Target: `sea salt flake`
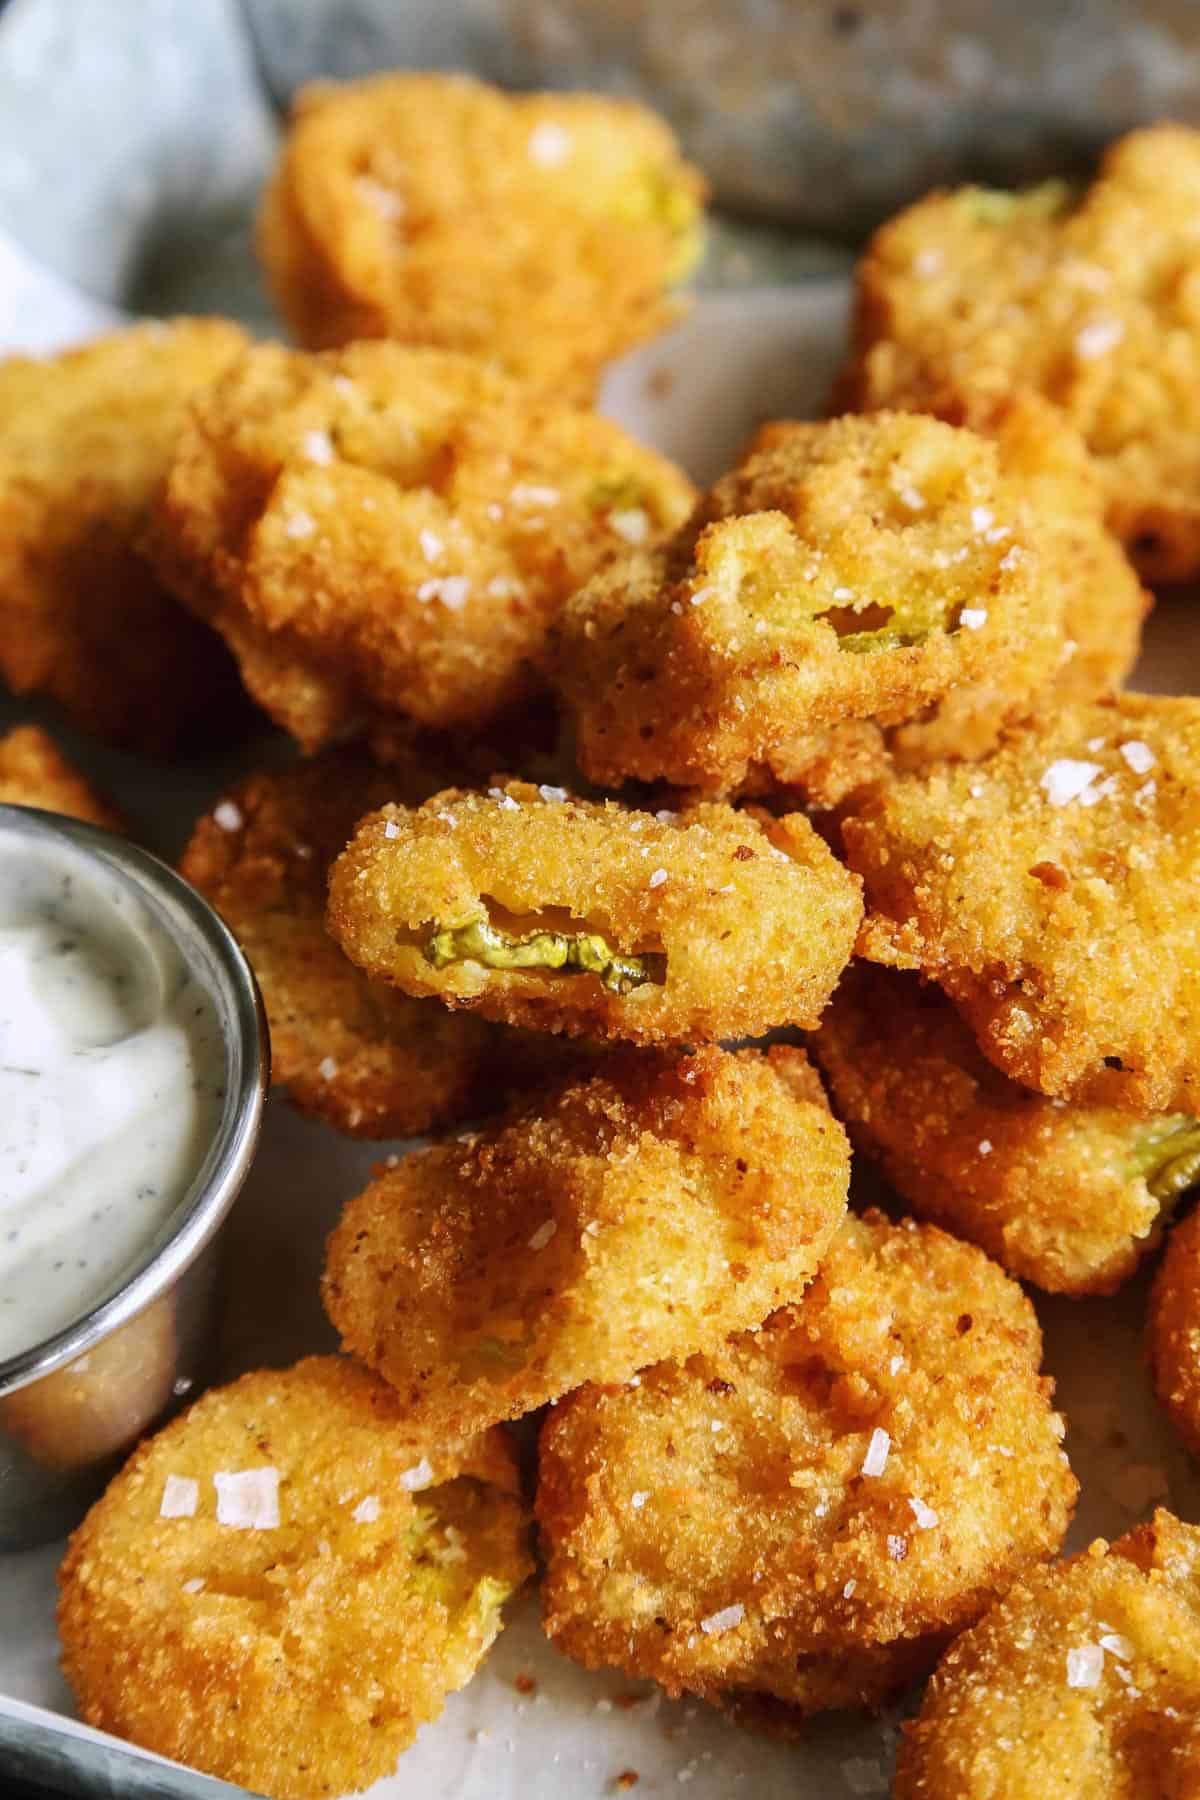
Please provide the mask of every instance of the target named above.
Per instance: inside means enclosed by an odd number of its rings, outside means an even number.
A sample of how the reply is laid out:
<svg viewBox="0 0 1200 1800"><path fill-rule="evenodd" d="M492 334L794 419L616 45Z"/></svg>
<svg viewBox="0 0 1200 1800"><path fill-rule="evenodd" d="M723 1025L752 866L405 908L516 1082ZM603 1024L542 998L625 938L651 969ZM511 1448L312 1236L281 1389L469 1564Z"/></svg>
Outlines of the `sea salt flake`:
<svg viewBox="0 0 1200 1800"><path fill-rule="evenodd" d="M338 1064L332 1056L325 1056L318 1066L318 1073L322 1080L329 1081L336 1076L338 1069Z"/></svg>
<svg viewBox="0 0 1200 1800"><path fill-rule="evenodd" d="M642 508L631 508L611 513L609 522L613 530L628 542L635 545L645 542L649 533L650 523L647 513Z"/></svg>
<svg viewBox="0 0 1200 1800"><path fill-rule="evenodd" d="M852 1578L844 1584L842 1592L843 1598L848 1599L852 1598L857 1586L856 1580Z"/></svg>
<svg viewBox="0 0 1200 1800"><path fill-rule="evenodd" d="M664 868L660 867L655 869L648 879L648 886L652 889L656 889L665 884L668 879L668 871Z"/></svg>
<svg viewBox="0 0 1200 1800"><path fill-rule="evenodd" d="M538 788L539 794L544 801L551 803L560 803L565 802L568 796L565 788L555 786L547 784L540 784Z"/></svg>
<svg viewBox="0 0 1200 1800"><path fill-rule="evenodd" d="M181 1591L188 1594L196 1594L204 1590L206 1583L204 1578L196 1577L188 1580L181 1584Z"/></svg>
<svg viewBox="0 0 1200 1800"><path fill-rule="evenodd" d="M444 552L444 543L433 531L427 528L422 528L419 533L419 542L422 554L427 562L433 563L440 559Z"/></svg>
<svg viewBox="0 0 1200 1800"><path fill-rule="evenodd" d="M631 1507L636 1510L641 1510L650 1496L648 1490L635 1491L631 1496Z"/></svg>
<svg viewBox="0 0 1200 1800"><path fill-rule="evenodd" d="M302 511L297 511L286 518L284 526L285 535L290 539L296 540L306 538L316 530L315 522L309 513Z"/></svg>
<svg viewBox="0 0 1200 1800"><path fill-rule="evenodd" d="M988 617L988 611L983 608L963 608L959 616L961 624L968 629L977 630L986 624Z"/></svg>
<svg viewBox="0 0 1200 1800"><path fill-rule="evenodd" d="M1103 771L1099 764L1063 757L1050 765L1041 778L1040 784L1050 804L1056 807L1064 806L1084 793Z"/></svg>
<svg viewBox="0 0 1200 1800"><path fill-rule="evenodd" d="M471 582L467 576L458 575L429 579L419 585L416 591L416 599L423 604L437 599L450 611L461 611L469 596Z"/></svg>
<svg viewBox="0 0 1200 1800"><path fill-rule="evenodd" d="M979 534L988 531L994 524L994 513L988 508L984 506L974 506L971 511L970 517L972 529Z"/></svg>
<svg viewBox="0 0 1200 1800"><path fill-rule="evenodd" d="M199 1484L195 1479L168 1474L165 1480L159 1516L163 1518L193 1517L197 1509L199 1494Z"/></svg>
<svg viewBox="0 0 1200 1800"><path fill-rule="evenodd" d="M1117 791L1119 784L1116 775L1109 775L1097 784L1086 788L1079 796L1080 805L1084 807L1094 806Z"/></svg>
<svg viewBox="0 0 1200 1800"><path fill-rule="evenodd" d="M1078 357L1089 360L1105 355L1117 347L1124 337L1125 327L1122 320L1110 317L1092 320L1077 333L1074 347Z"/></svg>
<svg viewBox="0 0 1200 1800"><path fill-rule="evenodd" d="M991 1154L994 1147L990 1139L984 1139L979 1141L978 1148L978 1152L981 1156L985 1157Z"/></svg>
<svg viewBox="0 0 1200 1800"><path fill-rule="evenodd" d="M557 1222L553 1220L548 1220L536 1230L528 1241L528 1247L535 1252L540 1251L547 1247L557 1230Z"/></svg>
<svg viewBox="0 0 1200 1800"><path fill-rule="evenodd" d="M875 1428L872 1433L860 1472L865 1476L874 1478L883 1475L889 1457L891 1442L889 1434L881 1428Z"/></svg>
<svg viewBox="0 0 1200 1800"><path fill-rule="evenodd" d="M889 1362L889 1374L894 1378L904 1365L904 1357L900 1354L894 1354Z"/></svg>
<svg viewBox="0 0 1200 1800"><path fill-rule="evenodd" d="M889 1534L886 1539L887 1551L890 1558L898 1562L904 1561L908 1553L908 1540L906 1536L899 1534Z"/></svg>
<svg viewBox="0 0 1200 1800"><path fill-rule="evenodd" d="M924 510L927 503L924 495L915 487L911 485L904 485L898 491L898 497L903 505L909 510L915 512Z"/></svg>
<svg viewBox="0 0 1200 1800"><path fill-rule="evenodd" d="M544 167L555 167L564 162L572 152L572 141L570 133L562 126L552 121L544 120L536 125L530 134L527 144L527 153L530 159Z"/></svg>
<svg viewBox="0 0 1200 1800"><path fill-rule="evenodd" d="M434 1483L434 1472L427 1458L422 1457L417 1463L401 1472L399 1479L400 1486L406 1491L413 1492L424 1490Z"/></svg>
<svg viewBox="0 0 1200 1800"><path fill-rule="evenodd" d="M231 800L223 800L214 807L212 817L217 826L224 831L238 831L244 823L244 816L240 808Z"/></svg>
<svg viewBox="0 0 1200 1800"><path fill-rule="evenodd" d="M691 606L700 606L715 595L716 590L709 585L695 590L689 595Z"/></svg>
<svg viewBox="0 0 1200 1800"><path fill-rule="evenodd" d="M1103 1669L1104 1649L1098 1644L1089 1644L1068 1650L1066 1660L1067 1683L1069 1687L1078 1689L1093 1688L1099 1685Z"/></svg>
<svg viewBox="0 0 1200 1800"><path fill-rule="evenodd" d="M522 483L514 486L509 496L512 503L520 507L548 507L556 505L561 498L559 490L549 486Z"/></svg>
<svg viewBox="0 0 1200 1800"><path fill-rule="evenodd" d="M1108 1632L1101 1636L1098 1641L1101 1648L1109 1654L1125 1662L1133 1660L1135 1653L1135 1647L1129 1639L1120 1634L1113 1632Z"/></svg>
<svg viewBox="0 0 1200 1800"><path fill-rule="evenodd" d="M512 796L499 787L490 787L488 791L488 797L498 802L501 810L510 811L520 810L520 803Z"/></svg>
<svg viewBox="0 0 1200 1800"><path fill-rule="evenodd" d="M384 831L384 838L392 841L400 835L400 827L396 820L390 819L385 822Z"/></svg>
<svg viewBox="0 0 1200 1800"><path fill-rule="evenodd" d="M700 1630L707 1635L718 1635L735 1628L742 1623L745 1616L745 1609L743 1603L735 1603L701 1620Z"/></svg>
<svg viewBox="0 0 1200 1800"><path fill-rule="evenodd" d="M321 466L328 466L333 462L334 452L332 440L326 432L319 430L308 430L302 436L302 447L305 457L312 462Z"/></svg>
<svg viewBox="0 0 1200 1800"><path fill-rule="evenodd" d="M1018 566L1022 559L1022 553L1018 545L1012 545L1001 560L998 566L1001 571L1009 572Z"/></svg>
<svg viewBox="0 0 1200 1800"><path fill-rule="evenodd" d="M270 1466L235 1472L214 1473L213 1479L217 1494L217 1523L240 1529L272 1529L278 1527L280 1520L278 1500L279 1471Z"/></svg>
<svg viewBox="0 0 1200 1800"><path fill-rule="evenodd" d="M939 1522L939 1514L918 1497L911 1496L908 1503L913 1513L917 1527L922 1530L927 1530L935 1528Z"/></svg>
<svg viewBox="0 0 1200 1800"><path fill-rule="evenodd" d="M353 1509L352 1518L359 1523L371 1523L377 1521L381 1514L381 1503L377 1495L368 1495Z"/></svg>
<svg viewBox="0 0 1200 1800"><path fill-rule="evenodd" d="M1148 745L1139 740L1131 740L1118 745L1119 753L1134 773L1144 775L1156 764L1156 756Z"/></svg>

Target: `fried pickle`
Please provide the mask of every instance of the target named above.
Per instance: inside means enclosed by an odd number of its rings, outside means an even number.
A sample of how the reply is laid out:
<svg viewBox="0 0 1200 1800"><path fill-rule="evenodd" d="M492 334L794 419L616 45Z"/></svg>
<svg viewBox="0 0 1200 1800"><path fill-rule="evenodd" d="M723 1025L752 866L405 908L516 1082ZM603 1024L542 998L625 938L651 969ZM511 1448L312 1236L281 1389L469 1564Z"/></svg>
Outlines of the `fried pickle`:
<svg viewBox="0 0 1200 1800"><path fill-rule="evenodd" d="M463 355L370 342L318 357L266 344L247 353L193 408L167 476L148 543L165 580L227 639L254 698L309 751L399 714L427 727L482 730L539 691L546 628L570 592L616 549L676 526L692 505L692 488L679 469L595 415L532 397L522 386Z"/></svg>
<svg viewBox="0 0 1200 1800"><path fill-rule="evenodd" d="M214 904L238 938L258 978L270 1024L273 1076L300 1110L356 1137L405 1138L463 1118L483 1099L483 1072L498 1035L480 1020L411 998L361 973L328 934L324 922L328 869L365 813L399 795L415 801L440 785L445 772L411 754L401 766L385 771L354 750L340 750L284 771L250 776L198 821L180 862L181 873Z"/></svg>
<svg viewBox="0 0 1200 1800"><path fill-rule="evenodd" d="M621 1381L648 1363L716 1346L731 1331L755 1325L780 1304L801 1297L842 1217L849 1180L849 1148L803 1051L788 1047L733 1054L711 1045L692 1053L631 1051L609 1057L591 1077L579 1076L482 1133L407 1157L348 1205L329 1243L324 1286L325 1307L346 1348L376 1369L397 1389L407 1414L424 1430L465 1432L527 1413L587 1381Z"/></svg>
<svg viewBox="0 0 1200 1800"><path fill-rule="evenodd" d="M1062 595L1053 579L1052 558L1026 494L1002 472L994 444L939 422L896 414L774 427L702 500L689 521L663 546L634 551L602 570L567 604L553 634L555 679L577 734L581 767L594 780L616 785L630 777L733 786L790 740L845 719L871 718L888 725L916 717L963 683L1003 684L1009 710L1018 712L1066 654Z"/></svg>
<svg viewBox="0 0 1200 1800"><path fill-rule="evenodd" d="M79 772L70 765L47 734L35 726L17 726L0 738L0 803L34 807L61 814L116 831L123 830L122 820Z"/></svg>
<svg viewBox="0 0 1200 1800"><path fill-rule="evenodd" d="M1102 477L1111 524L1149 581L1181 580L1200 569L1200 302L1200 252L1193 223L1200 200L1200 132L1172 125L1134 132L1111 147L1094 182L1082 192L1056 180L1019 194L974 188L933 194L882 227L858 271L852 358L839 390L840 403L858 408L903 407L985 426L996 404L1023 387L1039 391L1081 430Z"/></svg>
<svg viewBox="0 0 1200 1800"><path fill-rule="evenodd" d="M1161 1511L1111 1546L1097 1539L1084 1554L1025 1579L952 1646L936 1671L917 1720L904 1728L894 1800L1151 1800L1186 1800L1200 1792L1200 1530Z"/></svg>
<svg viewBox="0 0 1200 1800"><path fill-rule="evenodd" d="M1054 1293L1112 1293L1159 1241L1165 1220L1183 1192L1200 1179L1200 1123L1181 1114L1142 1119L1115 1108L1055 1102L1008 1079L982 1056L970 1031L939 988L919 984L916 977L857 963L844 976L809 1045L828 1081L834 1107L858 1149L877 1163L913 1212L979 1244L1012 1274Z"/></svg>
<svg viewBox="0 0 1200 1800"><path fill-rule="evenodd" d="M60 1572L59 1624L65 1673L87 1722L215 1775L285 1800L360 1790L393 1769L397 1754L471 1676L500 1627L502 1602L523 1584L531 1568L511 1452L502 1434L433 1446L410 1435L387 1385L346 1360L315 1356L286 1371L254 1373L208 1395L138 1450L73 1536Z"/></svg>
<svg viewBox="0 0 1200 1800"><path fill-rule="evenodd" d="M934 1229L869 1215L846 1218L803 1301L708 1354L657 1365L623 1388L588 1385L560 1403L542 1427L536 1509L546 1562L544 1625L557 1646L590 1668L608 1664L737 1708L772 1700L797 1712L878 1704L932 1660L948 1634L971 1622L1028 1567L1058 1550L1077 1490L1061 1447L1062 1422L1050 1409L1051 1384L1039 1376L1040 1334L1029 1300L983 1253Z"/></svg>
<svg viewBox="0 0 1200 1800"><path fill-rule="evenodd" d="M1200 699L1125 695L1091 705L1063 708L1008 733L997 751L980 763L941 765L874 790L842 828L849 863L864 879L870 912L860 937L860 952L878 962L919 970L942 986L971 1026L985 1055L1009 1076L1050 1095L1147 1112L1200 1112L1200 918L1195 907L1195 873L1200 844Z"/></svg>
<svg viewBox="0 0 1200 1800"><path fill-rule="evenodd" d="M260 217L259 248L275 297L302 345L319 349L379 336L476 355L558 399L590 402L603 364L671 321L676 309L668 294L699 256L705 183L683 159L665 122L633 101L580 94L509 95L461 76L393 73L339 86L326 83L303 89Z"/></svg>
<svg viewBox="0 0 1200 1800"><path fill-rule="evenodd" d="M1155 1392L1177 1433L1193 1455L1200 1458L1200 1213L1194 1211L1171 1232L1165 1256L1156 1275L1147 1320L1146 1342L1148 1363ZM1193 1182L1200 1180L1200 1125L1193 1121L1175 1137L1172 1147L1180 1178Z"/></svg>
<svg viewBox="0 0 1200 1800"><path fill-rule="evenodd" d="M510 781L485 793L449 790L414 811L390 805L368 818L330 872L329 923L347 955L374 977L508 1024L643 1043L692 1042L756 1035L782 1024L814 1025L848 958L862 909L858 886L800 814L774 820L716 804L656 815L572 798L562 789Z"/></svg>
<svg viewBox="0 0 1200 1800"><path fill-rule="evenodd" d="M211 319L139 325L44 361L17 357L0 362L0 677L14 693L49 695L84 729L155 752L226 733L246 709L232 662L218 638L180 608L139 552L137 544L153 496L166 470L190 397L215 379L247 342L244 332L227 321Z"/></svg>

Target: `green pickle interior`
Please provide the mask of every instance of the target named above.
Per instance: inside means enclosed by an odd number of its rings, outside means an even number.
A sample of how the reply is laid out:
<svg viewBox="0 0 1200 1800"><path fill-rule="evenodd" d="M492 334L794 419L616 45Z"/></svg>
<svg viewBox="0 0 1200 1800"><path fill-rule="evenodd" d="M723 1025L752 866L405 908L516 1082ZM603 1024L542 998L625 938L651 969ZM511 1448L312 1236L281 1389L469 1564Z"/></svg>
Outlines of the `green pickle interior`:
<svg viewBox="0 0 1200 1800"><path fill-rule="evenodd" d="M1174 1200L1200 1181L1200 1121L1185 1115L1167 1115L1150 1123L1135 1140L1127 1165L1131 1178L1144 1178L1151 1195L1163 1202Z"/></svg>
<svg viewBox="0 0 1200 1800"><path fill-rule="evenodd" d="M562 974L592 973L610 993L621 995L648 983L663 981L666 961L660 954L625 955L613 949L603 935L595 932L565 932L546 930L517 935L495 927L483 918L459 926L435 927L423 948L426 959L438 970L454 962L473 961L498 970L535 969Z"/></svg>

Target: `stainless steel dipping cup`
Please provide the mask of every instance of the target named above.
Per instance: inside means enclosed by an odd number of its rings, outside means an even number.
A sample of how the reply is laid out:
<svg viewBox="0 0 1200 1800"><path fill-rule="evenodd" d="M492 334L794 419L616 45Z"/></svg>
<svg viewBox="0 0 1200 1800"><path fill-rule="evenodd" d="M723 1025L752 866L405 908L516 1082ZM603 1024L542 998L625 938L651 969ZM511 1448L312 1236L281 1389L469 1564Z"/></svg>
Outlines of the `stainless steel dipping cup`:
<svg viewBox="0 0 1200 1800"><path fill-rule="evenodd" d="M99 1301L52 1336L0 1361L0 1552L52 1540L74 1526L135 1441L191 1393L203 1365L216 1322L216 1269L220 1230L251 1167L269 1080L269 1046L264 1011L253 974L235 940L207 902L162 861L121 837L84 823L30 808L0 805L0 856L17 856L40 844L77 857L93 877L108 877L171 937L194 977L212 997L221 1026L225 1052L224 1102L218 1126L192 1183L136 1262Z"/></svg>

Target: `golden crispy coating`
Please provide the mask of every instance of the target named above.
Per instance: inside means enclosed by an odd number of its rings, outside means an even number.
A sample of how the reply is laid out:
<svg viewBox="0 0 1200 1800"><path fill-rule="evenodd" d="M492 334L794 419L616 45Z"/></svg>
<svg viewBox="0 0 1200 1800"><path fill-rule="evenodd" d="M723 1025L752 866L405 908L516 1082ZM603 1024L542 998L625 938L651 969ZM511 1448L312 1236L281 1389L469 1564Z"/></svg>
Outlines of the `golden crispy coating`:
<svg viewBox="0 0 1200 1800"><path fill-rule="evenodd" d="M317 357L266 344L250 352L192 410L158 506L151 548L167 579L228 640L252 694L308 751L398 712L429 727L483 727L536 692L547 626L571 590L631 537L651 537L678 524L692 502L692 488L678 469L597 416L533 398L515 383L467 357L376 342Z"/></svg>
<svg viewBox="0 0 1200 1800"><path fill-rule="evenodd" d="M60 1574L59 1622L65 1672L88 1722L212 1774L285 1800L359 1790L393 1769L397 1754L470 1676L501 1626L501 1605L530 1572L525 1525L510 1448L501 1434L432 1446L408 1433L387 1385L350 1362L310 1357L290 1370L257 1372L207 1396L138 1450L71 1539Z"/></svg>
<svg viewBox="0 0 1200 1800"><path fill-rule="evenodd" d="M1099 465L1112 523L1149 580L1178 580L1200 568L1200 315L1195 298L1200 265L1194 222L1200 199L1200 133L1173 125L1134 132L1111 148L1094 183L1081 194L1056 181L1018 195L971 188L929 196L879 231L859 270L853 356L839 395L843 405L901 407L984 425L995 404L1022 386L1044 393L1079 427Z"/></svg>
<svg viewBox="0 0 1200 1800"><path fill-rule="evenodd" d="M1011 1273L1051 1291L1078 1294L1113 1292L1160 1239L1162 1225L1179 1196L1200 1177L1200 1124L1181 1114L1140 1119L1115 1108L1055 1102L1010 1080L983 1058L970 1031L939 988L920 985L916 977L857 963L843 978L810 1046L828 1080L835 1109L861 1151L875 1159L914 1213L978 1243Z"/></svg>
<svg viewBox="0 0 1200 1800"><path fill-rule="evenodd" d="M271 1032L273 1074L298 1108L351 1135L371 1138L410 1137L464 1117L479 1100L484 1059L496 1036L482 1021L413 999L367 977L344 955L324 927L328 866L346 845L362 815L397 795L416 801L440 784L445 772L410 755L403 766L384 771L355 751L333 751L289 770L251 776L198 821L180 862L181 872L216 906L246 951L262 990Z"/></svg>
<svg viewBox="0 0 1200 1800"><path fill-rule="evenodd" d="M1050 1409L1051 1384L1039 1377L1040 1335L1030 1302L981 1252L935 1230L872 1215L846 1218L804 1299L712 1353L642 1371L638 1386L581 1388L548 1416L541 1438L537 1510L546 1562L545 1627L558 1646L590 1667L607 1664L730 1703L763 1693L802 1711L876 1703L934 1654L946 1634L973 1620L1024 1568L1058 1549L1077 1489L1060 1445L1063 1424Z"/></svg>
<svg viewBox="0 0 1200 1800"><path fill-rule="evenodd" d="M1147 1354L1154 1390L1178 1433L1193 1455L1200 1457L1200 1213L1193 1211L1170 1235L1167 1251L1157 1273L1147 1319ZM1192 1179L1200 1178L1200 1127L1193 1122L1190 1140L1180 1140L1180 1154Z"/></svg>
<svg viewBox="0 0 1200 1800"><path fill-rule="evenodd" d="M555 634L555 678L577 731L581 767L597 781L661 777L684 784L740 781L746 769L799 735L850 717L896 723L920 714L960 683L1003 682L1013 711L1055 670L1064 655L1063 597L1048 576L1048 553L1024 493L1000 471L995 446L971 433L909 415L775 426L735 470L720 480L668 545L631 553L598 574L565 608Z"/></svg>
<svg viewBox="0 0 1200 1800"><path fill-rule="evenodd" d="M1067 652L1047 683L1055 702L1095 699L1120 686L1135 664L1140 648L1142 624L1151 604L1121 546L1105 524L1105 493L1096 468L1076 430L1041 395L1022 393L999 405L987 428L996 443L1002 471L1021 487L1035 511L1042 536L1045 578L1062 602ZM889 736L889 746L900 768L914 768L944 757L978 757L991 749L1014 710L1006 682L984 680L953 689L930 717L898 726Z"/></svg>
<svg viewBox="0 0 1200 1800"><path fill-rule="evenodd" d="M1200 918L1195 905L1195 873L1200 847L1200 700L1124 695L1092 705L1064 708L1009 733L993 756L977 764L941 765L874 791L842 828L851 866L863 875L871 911L860 939L860 951L874 960L923 971L945 988L977 1035L983 1053L1008 1074L1041 1092L1142 1111L1200 1111Z"/></svg>
<svg viewBox="0 0 1200 1800"><path fill-rule="evenodd" d="M935 1674L916 1722L905 1726L894 1800L1191 1800L1200 1790L1200 1530L1161 1511L1112 1546L1098 1539L1084 1554L1023 1580L949 1650Z"/></svg>
<svg viewBox="0 0 1200 1800"><path fill-rule="evenodd" d="M215 736L228 716L238 716L240 694L234 671L221 643L177 605L135 548L148 507L165 471L191 395L214 380L247 342L244 332L224 320L184 320L132 328L46 361L18 358L0 362L0 677L16 693L49 694L84 728L150 749L162 750L199 735Z"/></svg>
<svg viewBox="0 0 1200 1800"><path fill-rule="evenodd" d="M349 956L376 978L513 1025L645 1043L702 1041L759 1034L781 1024L814 1025L850 953L862 905L857 885L800 814L774 820L715 804L657 815L569 798L565 790L510 781L483 794L450 789L414 811L390 805L365 820L330 874L329 927Z"/></svg>
<svg viewBox="0 0 1200 1800"><path fill-rule="evenodd" d="M716 1346L731 1331L757 1324L780 1303L800 1298L843 1215L849 1178L849 1146L802 1051L788 1047L732 1054L711 1045L692 1054L626 1051L482 1133L408 1157L348 1205L329 1243L324 1289L325 1306L344 1344L395 1386L409 1415L426 1431L469 1431L529 1412L586 1381L621 1381L649 1362Z"/></svg>
<svg viewBox="0 0 1200 1800"><path fill-rule="evenodd" d="M114 831L124 828L117 814L95 791L87 780L66 761L51 738L36 726L18 726L0 738L0 803L35 807L73 817Z"/></svg>
<svg viewBox="0 0 1200 1800"><path fill-rule="evenodd" d="M668 323L675 312L666 290L687 273L700 252L704 181L681 157L665 122L632 101L577 94L508 95L461 76L390 74L340 86L322 84L303 89L260 220L259 246L276 298L300 342L311 348L334 347L354 339L384 337L478 355L559 399L590 401L602 364Z"/></svg>

